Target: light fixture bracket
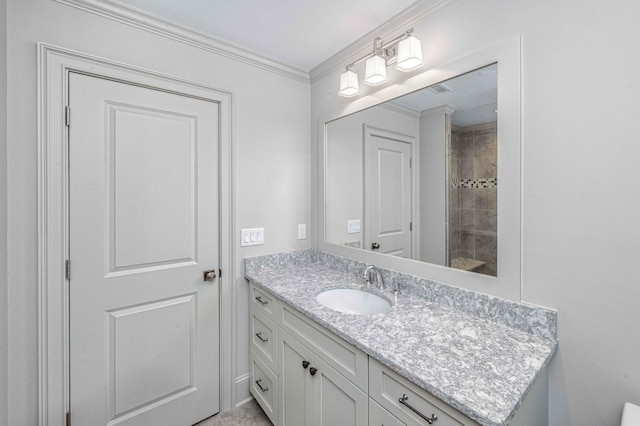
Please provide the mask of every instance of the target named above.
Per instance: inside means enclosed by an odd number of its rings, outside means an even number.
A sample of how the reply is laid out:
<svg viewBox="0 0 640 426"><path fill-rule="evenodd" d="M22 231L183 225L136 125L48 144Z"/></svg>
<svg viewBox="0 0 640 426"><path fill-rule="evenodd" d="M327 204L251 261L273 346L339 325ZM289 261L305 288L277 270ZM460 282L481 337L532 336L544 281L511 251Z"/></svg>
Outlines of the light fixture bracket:
<svg viewBox="0 0 640 426"><path fill-rule="evenodd" d="M414 29L410 28L399 36L386 43L384 41L381 37L377 37L374 39L372 51L363 56L346 66L347 69L351 69L356 65L376 55L380 56L384 58L388 67L397 61L398 43L401 41L413 35Z"/></svg>

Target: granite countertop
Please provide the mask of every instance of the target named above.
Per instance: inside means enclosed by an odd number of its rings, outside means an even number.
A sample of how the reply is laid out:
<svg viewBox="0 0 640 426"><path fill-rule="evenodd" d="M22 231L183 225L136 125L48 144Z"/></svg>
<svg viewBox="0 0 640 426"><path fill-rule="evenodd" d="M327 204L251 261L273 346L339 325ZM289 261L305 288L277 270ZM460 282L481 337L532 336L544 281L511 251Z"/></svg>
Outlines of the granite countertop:
<svg viewBox="0 0 640 426"><path fill-rule="evenodd" d="M523 331L425 298L406 287L400 286L401 292L396 297L390 291L382 294L394 304L389 312L372 315L356 315L337 312L320 304L315 298L319 293L329 288L365 288L363 280L352 271L348 272L322 262L301 262L286 264L262 261L258 266L245 264L245 277L278 298L456 409L483 425L506 425L511 420L538 376L552 357L557 347L555 336Z"/></svg>

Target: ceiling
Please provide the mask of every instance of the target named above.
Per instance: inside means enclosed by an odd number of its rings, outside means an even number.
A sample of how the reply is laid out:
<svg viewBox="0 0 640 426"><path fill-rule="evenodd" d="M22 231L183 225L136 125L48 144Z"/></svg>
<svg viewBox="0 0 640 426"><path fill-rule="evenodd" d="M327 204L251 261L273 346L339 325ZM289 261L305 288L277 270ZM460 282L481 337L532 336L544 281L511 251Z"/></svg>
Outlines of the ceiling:
<svg viewBox="0 0 640 426"><path fill-rule="evenodd" d="M497 95L497 82L498 64L494 64L463 74L441 83L440 85L451 90L438 93L426 88L395 99L389 102L417 112L440 106L447 105L454 108L456 112L452 116L452 124L463 127L496 121Z"/></svg>
<svg viewBox="0 0 640 426"><path fill-rule="evenodd" d="M186 28L235 45L281 63L307 72L420 0L230 0L118 0L122 3Z"/></svg>

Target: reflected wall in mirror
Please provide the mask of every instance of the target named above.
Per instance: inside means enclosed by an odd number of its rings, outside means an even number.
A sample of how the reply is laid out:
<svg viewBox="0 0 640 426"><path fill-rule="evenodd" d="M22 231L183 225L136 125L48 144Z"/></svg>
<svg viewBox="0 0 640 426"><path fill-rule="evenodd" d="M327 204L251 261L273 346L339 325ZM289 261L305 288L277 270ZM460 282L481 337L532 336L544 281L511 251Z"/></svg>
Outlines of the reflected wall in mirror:
<svg viewBox="0 0 640 426"><path fill-rule="evenodd" d="M326 123L325 156L325 241L493 276L497 276L497 188L498 180L497 143L497 64L493 64L359 112Z"/></svg>

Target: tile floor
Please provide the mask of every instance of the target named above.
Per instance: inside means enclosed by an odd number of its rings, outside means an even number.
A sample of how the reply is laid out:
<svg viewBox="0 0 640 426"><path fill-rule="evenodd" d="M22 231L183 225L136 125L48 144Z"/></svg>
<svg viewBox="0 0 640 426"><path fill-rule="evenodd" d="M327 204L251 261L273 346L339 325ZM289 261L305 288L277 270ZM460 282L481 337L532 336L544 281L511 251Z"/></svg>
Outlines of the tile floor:
<svg viewBox="0 0 640 426"><path fill-rule="evenodd" d="M238 408L229 412L213 416L198 423L193 426L271 426L273 425L254 399L250 402L245 404Z"/></svg>

